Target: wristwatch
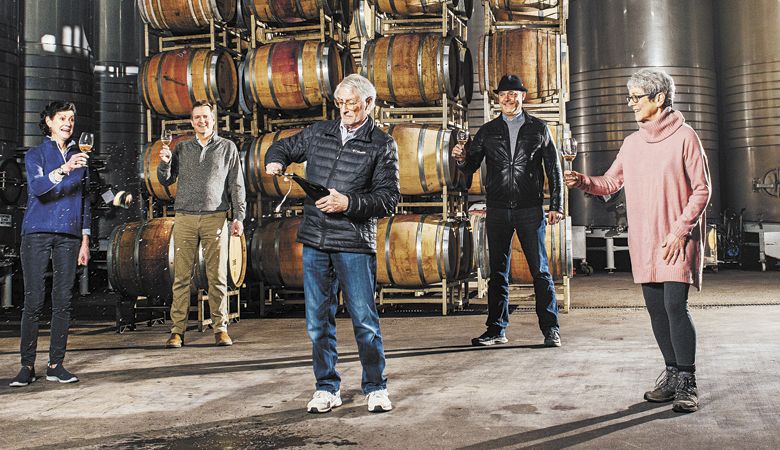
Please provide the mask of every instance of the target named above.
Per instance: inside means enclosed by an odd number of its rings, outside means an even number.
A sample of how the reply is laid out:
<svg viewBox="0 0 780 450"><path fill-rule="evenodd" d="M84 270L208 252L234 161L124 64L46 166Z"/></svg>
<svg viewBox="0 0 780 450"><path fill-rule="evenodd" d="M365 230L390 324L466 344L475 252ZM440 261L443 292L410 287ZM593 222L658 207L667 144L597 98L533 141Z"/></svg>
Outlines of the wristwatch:
<svg viewBox="0 0 780 450"><path fill-rule="evenodd" d="M67 175L67 173L63 170L61 166L56 170L56 174L59 176L63 177Z"/></svg>

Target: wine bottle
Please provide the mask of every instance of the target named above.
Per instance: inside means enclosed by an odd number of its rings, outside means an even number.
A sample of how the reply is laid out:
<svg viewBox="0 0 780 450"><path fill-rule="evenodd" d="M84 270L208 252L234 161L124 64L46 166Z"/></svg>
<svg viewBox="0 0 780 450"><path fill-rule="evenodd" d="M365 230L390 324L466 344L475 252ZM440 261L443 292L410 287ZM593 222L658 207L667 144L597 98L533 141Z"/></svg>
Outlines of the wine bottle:
<svg viewBox="0 0 780 450"><path fill-rule="evenodd" d="M300 185L309 198L316 201L326 196L330 195L330 191L323 186L316 183L310 181L296 174L292 173L285 173L284 176L291 178Z"/></svg>

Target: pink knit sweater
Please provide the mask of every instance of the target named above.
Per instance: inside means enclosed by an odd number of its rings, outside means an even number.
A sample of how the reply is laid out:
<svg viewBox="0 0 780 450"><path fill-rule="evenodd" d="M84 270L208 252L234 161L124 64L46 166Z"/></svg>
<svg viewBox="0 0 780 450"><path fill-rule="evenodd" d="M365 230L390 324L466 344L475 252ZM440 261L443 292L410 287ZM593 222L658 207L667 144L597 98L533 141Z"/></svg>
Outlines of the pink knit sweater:
<svg viewBox="0 0 780 450"><path fill-rule="evenodd" d="M707 159L697 134L686 122L681 112L666 108L658 120L639 124L640 129L626 138L613 164L603 176L584 176L579 187L592 194L605 195L617 192L621 187L625 188L628 227L628 240L634 283L643 283L672 281L692 284L700 290L703 267L704 212L710 197L710 179ZM686 238L685 259L679 258L675 264L666 264L663 259L664 250L662 244L669 233Z"/></svg>

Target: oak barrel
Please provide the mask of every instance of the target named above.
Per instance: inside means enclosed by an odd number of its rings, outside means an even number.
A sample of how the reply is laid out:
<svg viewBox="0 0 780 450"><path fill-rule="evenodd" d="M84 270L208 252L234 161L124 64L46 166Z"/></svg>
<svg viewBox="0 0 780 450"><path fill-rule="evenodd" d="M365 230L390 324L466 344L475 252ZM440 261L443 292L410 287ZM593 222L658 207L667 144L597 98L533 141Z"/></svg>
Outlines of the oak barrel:
<svg viewBox="0 0 780 450"><path fill-rule="evenodd" d="M265 171L265 157L272 144L281 139L288 138L301 132L302 128L293 128L267 133L247 141L243 146L246 151L246 161L245 165L247 192L264 196L281 198L289 191L288 198L295 199L305 198L306 194L298 184L284 177L268 175ZM305 178L305 164L294 163L285 168L285 172L295 173Z"/></svg>
<svg viewBox="0 0 780 450"><path fill-rule="evenodd" d="M137 6L141 19L152 28L162 30L169 30L176 33L183 33L208 30L212 19L216 22L228 22L234 19L236 12L237 0L137 0Z"/></svg>
<svg viewBox="0 0 780 450"><path fill-rule="evenodd" d="M174 217L153 218L147 222L131 222L115 227L109 238L109 248L107 252L107 262L109 281L113 289L128 297L143 296L151 298L171 299L172 295L175 245L173 235ZM228 259L228 287L232 289L242 285L246 272L246 247L244 235L237 237L231 236L229 240ZM193 270L193 287L199 289L207 289L207 279L202 245L199 244L198 253Z"/></svg>
<svg viewBox="0 0 780 450"><path fill-rule="evenodd" d="M377 11L393 16L405 17L423 15L440 15L442 11L442 7L446 7L447 2L440 0L374 0L375 7ZM458 0L452 0L453 6L457 6L459 2Z"/></svg>
<svg viewBox="0 0 780 450"><path fill-rule="evenodd" d="M375 36L375 21L373 20L375 8L373 4L373 0L352 0L353 18L349 32L349 41L359 41L361 38L366 39L373 39Z"/></svg>
<svg viewBox="0 0 780 450"><path fill-rule="evenodd" d="M263 280L269 286L284 286L288 288L303 288L303 244L296 242L298 230L301 223L302 217L291 217L265 223L254 231L250 245L251 264L255 277Z"/></svg>
<svg viewBox="0 0 780 450"><path fill-rule="evenodd" d="M169 186L165 186L160 183L157 170L161 162L159 154L163 144L158 140L146 146L141 156L142 177L147 191L153 197L161 200L170 201L174 200L176 195L177 186L176 182ZM173 138L169 148L173 151L177 144L186 140L193 139L193 135L180 135Z"/></svg>
<svg viewBox="0 0 780 450"><path fill-rule="evenodd" d="M540 103L559 93L558 86L558 59L557 55L558 41L556 32L544 29L513 29L497 31L493 34L485 34L480 42L479 59L479 67L480 87L482 91L492 91L497 88L499 80L506 74L515 74L519 76L528 90L525 103Z"/></svg>
<svg viewBox="0 0 780 450"><path fill-rule="evenodd" d="M297 24L307 21L319 21L321 8L325 14L329 16L333 16L341 13L341 6L342 2L338 0L241 0L248 14L254 14L257 20L268 23L284 25ZM350 11L346 11L348 15Z"/></svg>
<svg viewBox="0 0 780 450"><path fill-rule="evenodd" d="M461 240L471 239L470 227L461 231L462 223L442 220L441 215L398 215L380 219L377 225L377 283L381 285L392 285L402 287L417 287L426 286L440 282L445 278L455 280L461 270L465 271L470 264L471 254L466 255L460 251ZM466 256L470 261L461 262Z"/></svg>
<svg viewBox="0 0 780 450"><path fill-rule="evenodd" d="M341 55L333 42L299 41L288 41L264 45L248 51L246 58L247 64L246 80L251 97L261 106L268 109L295 110L304 109L323 104L323 98L332 101L336 87L343 79L343 70L341 66Z"/></svg>
<svg viewBox="0 0 780 450"><path fill-rule="evenodd" d="M193 104L197 101L205 100L224 109L232 107L238 96L238 77L235 63L228 53L220 49L215 50L201 49L182 49L158 53L144 61L139 74L139 85L144 103L147 107L160 114L171 116L190 116Z"/></svg>
<svg viewBox="0 0 780 450"><path fill-rule="evenodd" d="M558 282L572 273L570 229L570 221L565 219L554 225L546 225L545 247L547 252L549 269L554 281ZM490 277L489 253L485 210L470 211L470 219L474 234L475 255L474 262L480 270L484 278ZM526 259L516 233L513 237L512 245L509 280L511 284L533 284Z"/></svg>
<svg viewBox="0 0 780 450"><path fill-rule="evenodd" d="M400 191L402 195L420 195L438 193L442 191L443 185L454 190L462 176L461 172L457 169L455 160L451 156L451 150L456 143L454 133L448 129L444 129L440 126L430 125L404 124L391 126L388 130L388 134L394 138L398 148L400 184Z"/></svg>
<svg viewBox="0 0 780 450"><path fill-rule="evenodd" d="M540 10L543 10L558 7L559 0L489 0L490 7L496 20L501 21L534 20L539 18Z"/></svg>
<svg viewBox="0 0 780 450"><path fill-rule="evenodd" d="M382 37L369 41L364 48L362 62L362 75L369 79L376 87L378 100L400 105L431 105L441 101L445 93L449 99L456 99L459 89L459 69L460 47L456 39L433 33L418 33L416 34L401 34Z"/></svg>

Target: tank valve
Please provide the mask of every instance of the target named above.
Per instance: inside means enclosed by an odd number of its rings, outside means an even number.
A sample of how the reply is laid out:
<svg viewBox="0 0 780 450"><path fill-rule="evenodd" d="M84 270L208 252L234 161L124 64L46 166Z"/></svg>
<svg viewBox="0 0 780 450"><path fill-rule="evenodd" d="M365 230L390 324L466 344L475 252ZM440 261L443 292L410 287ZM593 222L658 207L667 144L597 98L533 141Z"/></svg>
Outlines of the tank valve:
<svg viewBox="0 0 780 450"><path fill-rule="evenodd" d="M780 168L775 168L770 170L764 175L763 179L755 178L753 180L753 192L763 191L768 195L775 197L780 197Z"/></svg>

